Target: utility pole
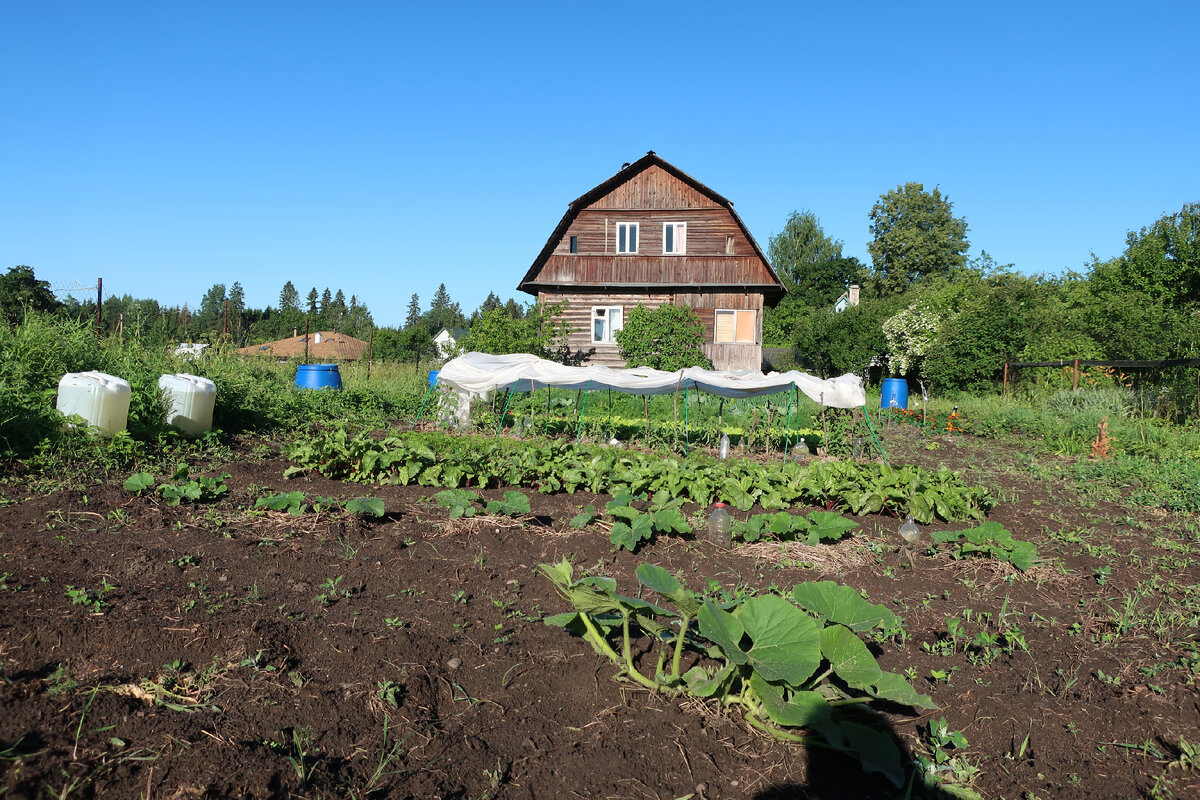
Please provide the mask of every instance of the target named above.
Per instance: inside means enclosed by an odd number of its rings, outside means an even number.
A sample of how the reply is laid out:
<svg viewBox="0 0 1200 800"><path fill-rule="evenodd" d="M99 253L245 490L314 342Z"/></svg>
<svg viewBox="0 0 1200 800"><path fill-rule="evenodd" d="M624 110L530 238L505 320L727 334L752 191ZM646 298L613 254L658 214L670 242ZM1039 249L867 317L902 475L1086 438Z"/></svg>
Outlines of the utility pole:
<svg viewBox="0 0 1200 800"><path fill-rule="evenodd" d="M96 329L98 339L102 334L102 278L98 278L97 285L97 300L96 323Z"/></svg>

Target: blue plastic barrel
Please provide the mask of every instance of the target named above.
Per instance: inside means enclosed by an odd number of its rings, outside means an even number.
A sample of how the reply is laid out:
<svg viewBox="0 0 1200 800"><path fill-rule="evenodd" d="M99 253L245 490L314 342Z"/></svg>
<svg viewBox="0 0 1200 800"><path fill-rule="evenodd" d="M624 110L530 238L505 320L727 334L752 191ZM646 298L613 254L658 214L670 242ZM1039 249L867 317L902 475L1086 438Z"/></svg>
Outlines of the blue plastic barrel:
<svg viewBox="0 0 1200 800"><path fill-rule="evenodd" d="M428 374L428 384L429 388L433 388L435 386L440 370L431 370Z"/></svg>
<svg viewBox="0 0 1200 800"><path fill-rule="evenodd" d="M887 378L882 381L881 409L888 409L893 407L907 409L908 389L905 378Z"/></svg>
<svg viewBox="0 0 1200 800"><path fill-rule="evenodd" d="M342 383L339 368L337 364L307 364L298 366L294 385L299 389L342 389Z"/></svg>

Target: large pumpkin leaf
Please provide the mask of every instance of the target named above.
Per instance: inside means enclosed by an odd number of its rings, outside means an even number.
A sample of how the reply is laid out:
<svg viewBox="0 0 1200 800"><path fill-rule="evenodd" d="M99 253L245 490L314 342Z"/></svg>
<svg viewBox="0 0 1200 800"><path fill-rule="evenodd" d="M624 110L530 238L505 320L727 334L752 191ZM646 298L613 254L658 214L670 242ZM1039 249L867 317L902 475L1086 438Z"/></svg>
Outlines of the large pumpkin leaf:
<svg viewBox="0 0 1200 800"><path fill-rule="evenodd" d="M883 775L897 787L902 787L904 776L900 752L894 741L887 733L851 721L842 721L840 727L847 740L850 751L857 754L865 772L877 772Z"/></svg>
<svg viewBox="0 0 1200 800"><path fill-rule="evenodd" d="M739 619L732 614L721 609L710 601L706 601L697 614L697 620L702 634L717 645L728 660L737 665L745 664L748 658L740 643L746 631Z"/></svg>
<svg viewBox="0 0 1200 800"><path fill-rule="evenodd" d="M813 619L787 600L777 595L762 595L747 599L735 612L753 643L747 653L755 670L769 681L782 681L794 686L800 686L816 672L821 660L818 626Z"/></svg>
<svg viewBox="0 0 1200 800"><path fill-rule="evenodd" d="M876 680L873 686L868 686L867 691L875 697L906 705L920 708L935 709L939 707L932 701L931 696L919 694L904 677L896 673L882 672L880 678Z"/></svg>
<svg viewBox="0 0 1200 800"><path fill-rule="evenodd" d="M799 584L792 589L793 598L800 606L824 620L842 624L856 631L864 631L877 627L887 631L900 626L901 622L897 616L885 607L867 602L853 588L830 581L822 581Z"/></svg>
<svg viewBox="0 0 1200 800"><path fill-rule="evenodd" d="M758 697L772 722L786 727L810 727L829 720L833 708L823 696L814 691L800 691L791 693L790 697L785 699L783 687L768 682L757 672L751 675L750 684L752 689Z"/></svg>
<svg viewBox="0 0 1200 800"><path fill-rule="evenodd" d="M839 677L855 688L864 689L881 679L882 673L875 659L860 638L844 625L835 624L824 628L820 632L820 642L822 654Z"/></svg>
<svg viewBox="0 0 1200 800"><path fill-rule="evenodd" d="M858 523L848 519L842 515L832 511L814 511L808 515L807 519L812 525L808 532L809 538L815 537L819 540L835 540L839 539L851 530L859 527Z"/></svg>

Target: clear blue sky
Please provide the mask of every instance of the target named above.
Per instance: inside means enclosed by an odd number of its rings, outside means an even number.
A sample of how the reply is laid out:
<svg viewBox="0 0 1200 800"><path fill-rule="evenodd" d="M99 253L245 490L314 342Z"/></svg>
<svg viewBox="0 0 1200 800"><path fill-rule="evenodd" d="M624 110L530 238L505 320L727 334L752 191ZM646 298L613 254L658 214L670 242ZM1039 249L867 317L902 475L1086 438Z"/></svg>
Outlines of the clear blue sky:
<svg viewBox="0 0 1200 800"><path fill-rule="evenodd" d="M468 313L492 290L507 299L526 270L571 201L650 149L730 199L763 248L793 210L812 210L847 253L868 262L868 211L881 194L908 180L941 187L970 226L971 247L1026 272L1056 273L1121 253L1126 233L1200 198L1196 45L1200 3L962 3L668 3L142 2L8 2L0 12L0 176L0 269L25 263L55 287L104 280L105 290L194 307L211 284L242 282L250 306L276 305L283 282L359 295L381 325L398 324L414 291L425 306L441 281Z"/></svg>

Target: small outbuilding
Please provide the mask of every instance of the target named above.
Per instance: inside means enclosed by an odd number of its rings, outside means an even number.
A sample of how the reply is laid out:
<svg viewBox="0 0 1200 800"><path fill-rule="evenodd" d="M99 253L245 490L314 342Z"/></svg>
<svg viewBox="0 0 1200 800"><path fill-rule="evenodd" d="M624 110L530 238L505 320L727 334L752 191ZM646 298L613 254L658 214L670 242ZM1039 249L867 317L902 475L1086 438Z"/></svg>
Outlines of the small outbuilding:
<svg viewBox="0 0 1200 800"><path fill-rule="evenodd" d="M445 359L449 358L459 342L467 332L467 328L457 327L441 327L433 337L433 340L438 352L440 358Z"/></svg>

